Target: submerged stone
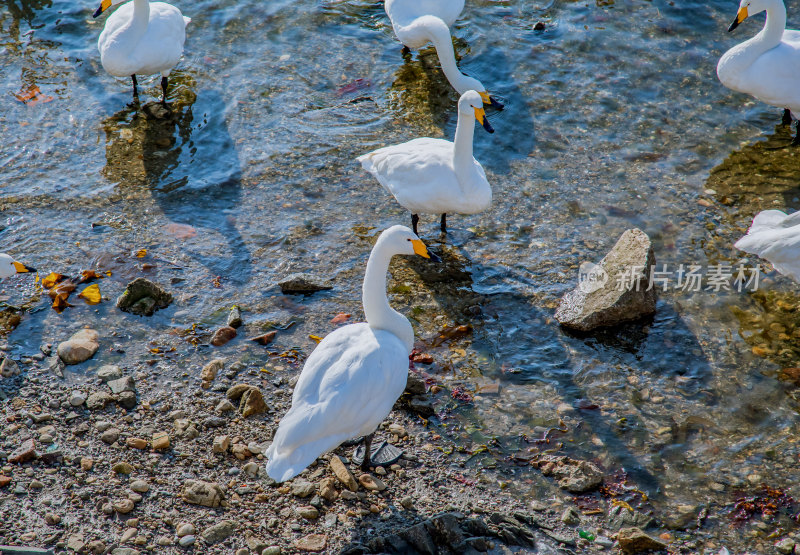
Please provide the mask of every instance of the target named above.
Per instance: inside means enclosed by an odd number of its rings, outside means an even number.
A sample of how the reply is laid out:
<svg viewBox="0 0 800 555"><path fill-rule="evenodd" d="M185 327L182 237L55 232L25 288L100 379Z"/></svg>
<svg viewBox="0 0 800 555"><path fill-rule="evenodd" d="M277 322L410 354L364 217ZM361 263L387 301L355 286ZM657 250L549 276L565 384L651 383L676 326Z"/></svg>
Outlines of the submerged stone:
<svg viewBox="0 0 800 555"><path fill-rule="evenodd" d="M645 232L638 229L630 229L625 231L612 249L597 265L587 264L582 265L578 287L563 296L555 314L556 320L565 327L581 331L588 331L601 327L613 326L656 313L656 286L650 287L651 272L655 264L655 257L650 239Z"/></svg>
<svg viewBox="0 0 800 555"><path fill-rule="evenodd" d="M126 289L117 300L116 305L120 310L142 316L151 316L156 310L165 308L171 304L173 300L173 296L158 285L144 278L140 277L129 283Z"/></svg>

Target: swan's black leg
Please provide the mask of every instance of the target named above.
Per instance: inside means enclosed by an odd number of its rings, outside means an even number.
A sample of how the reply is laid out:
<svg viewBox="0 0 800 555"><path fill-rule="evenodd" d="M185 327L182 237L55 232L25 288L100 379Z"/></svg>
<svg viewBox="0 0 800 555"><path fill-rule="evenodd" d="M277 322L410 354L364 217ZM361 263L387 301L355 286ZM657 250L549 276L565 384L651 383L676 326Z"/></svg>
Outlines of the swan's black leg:
<svg viewBox="0 0 800 555"><path fill-rule="evenodd" d="M374 434L374 432L371 434L365 435L363 440L365 449L364 452L364 458L360 466L361 470L366 472L369 471L371 460L371 445Z"/></svg>
<svg viewBox="0 0 800 555"><path fill-rule="evenodd" d="M401 51L403 57L410 56L411 52L410 48L404 45Z"/></svg>
<svg viewBox="0 0 800 555"><path fill-rule="evenodd" d="M417 225L419 221L419 216L416 214L412 214L412 228L414 233L418 235L417 229Z"/></svg>
<svg viewBox="0 0 800 555"><path fill-rule="evenodd" d="M162 102L165 106L166 104L167 89L168 83L168 78L164 75L161 80L162 96Z"/></svg>
<svg viewBox="0 0 800 555"><path fill-rule="evenodd" d="M796 134L793 140L792 141L792 146L800 146L800 120L798 120L796 124Z"/></svg>
<svg viewBox="0 0 800 555"><path fill-rule="evenodd" d="M445 233L447 232L446 226L447 228L446 216L446 212L441 215L440 227L442 232Z"/></svg>
<svg viewBox="0 0 800 555"><path fill-rule="evenodd" d="M792 121L790 109L786 108L783 113L782 120L782 124L785 125L791 125Z"/></svg>
<svg viewBox="0 0 800 555"><path fill-rule="evenodd" d="M131 76L133 87L133 95L134 97L138 97L138 86L137 80L135 74L132 74Z"/></svg>

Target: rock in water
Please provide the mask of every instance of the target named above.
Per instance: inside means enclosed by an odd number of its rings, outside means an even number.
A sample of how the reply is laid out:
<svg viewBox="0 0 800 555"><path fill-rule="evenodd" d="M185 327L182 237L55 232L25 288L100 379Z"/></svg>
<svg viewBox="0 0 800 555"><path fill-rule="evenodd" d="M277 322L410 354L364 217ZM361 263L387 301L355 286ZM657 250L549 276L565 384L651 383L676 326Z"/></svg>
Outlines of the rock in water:
<svg viewBox="0 0 800 555"><path fill-rule="evenodd" d="M166 308L173 300L173 296L158 285L144 278L140 277L129 283L122 295L117 299L116 306L121 310L142 316L152 316L156 310Z"/></svg>
<svg viewBox="0 0 800 555"><path fill-rule="evenodd" d="M73 335L66 341L59 344L57 350L58 355L63 362L68 365L72 365L81 363L89 359L95 354L99 347L99 335L97 331L90 329L82 329Z"/></svg>
<svg viewBox="0 0 800 555"><path fill-rule="evenodd" d="M235 328L228 326L224 326L216 330L211 340L211 344L214 346L221 346L226 344L232 339L236 337L237 333Z"/></svg>
<svg viewBox="0 0 800 555"><path fill-rule="evenodd" d="M238 328L242 326L243 321L240 308L237 306L233 306L230 311L227 320L227 326L234 328Z"/></svg>
<svg viewBox="0 0 800 555"><path fill-rule="evenodd" d="M667 548L666 544L650 536L640 529L634 527L630 528L624 528L619 531L617 537L621 551L627 554L633 554L645 552L653 550L663 550Z"/></svg>
<svg viewBox="0 0 800 555"><path fill-rule="evenodd" d="M326 281L310 275L301 273L296 273L288 276L279 282L278 284L284 294L308 294L323 290L329 290L333 287Z"/></svg>
<svg viewBox="0 0 800 555"><path fill-rule="evenodd" d="M565 327L581 331L589 331L599 327L612 326L655 313L656 305L656 286L648 290L652 270L655 264L654 252L649 237L640 229L631 229L624 232L610 252L596 265L581 265L581 277L578 286L563 297L555 314L556 320Z"/></svg>
<svg viewBox="0 0 800 555"><path fill-rule="evenodd" d="M603 473L597 466L590 462L572 459L565 456L544 455L531 462L531 465L539 468L545 476L552 476L557 479L561 488L574 493L584 493L597 487L603 482Z"/></svg>

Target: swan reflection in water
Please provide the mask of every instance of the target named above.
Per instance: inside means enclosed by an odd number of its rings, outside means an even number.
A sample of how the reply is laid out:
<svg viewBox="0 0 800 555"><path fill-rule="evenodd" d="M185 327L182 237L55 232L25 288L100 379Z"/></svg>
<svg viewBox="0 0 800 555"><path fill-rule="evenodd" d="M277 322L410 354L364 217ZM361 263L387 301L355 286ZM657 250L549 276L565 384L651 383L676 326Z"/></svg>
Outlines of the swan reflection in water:
<svg viewBox="0 0 800 555"><path fill-rule="evenodd" d="M168 221L165 227L170 234L181 240L180 248L187 251L215 276L222 276L237 283L246 283L250 274L250 254L235 224L235 216L241 202L241 166L234 142L229 133L226 120L226 106L222 95L214 90L203 90L195 95L193 85L176 72L175 99L168 109L156 102L126 108L106 119L103 123L106 135L106 165L103 171L105 177L116 184L124 206L123 210L137 226L136 218L153 219L152 212L161 212Z"/></svg>

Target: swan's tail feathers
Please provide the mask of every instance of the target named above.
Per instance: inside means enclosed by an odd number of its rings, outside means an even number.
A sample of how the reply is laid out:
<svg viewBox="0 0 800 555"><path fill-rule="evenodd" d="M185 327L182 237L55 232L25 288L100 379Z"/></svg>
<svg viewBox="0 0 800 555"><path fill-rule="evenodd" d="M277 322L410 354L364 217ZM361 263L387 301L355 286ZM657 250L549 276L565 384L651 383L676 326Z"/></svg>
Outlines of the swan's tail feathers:
<svg viewBox="0 0 800 555"><path fill-rule="evenodd" d="M276 447L274 442L268 453L269 459L265 468L269 477L278 482L282 482L292 479L304 470L321 455L335 448L351 436L344 434L319 438L311 442L282 450Z"/></svg>
<svg viewBox="0 0 800 555"><path fill-rule="evenodd" d="M185 22L185 27L189 25L191 22L191 18L184 16L183 15L184 24Z"/></svg>
<svg viewBox="0 0 800 555"><path fill-rule="evenodd" d="M377 173L372 157L373 153L367 153L357 158L357 161L361 163L363 169L375 176Z"/></svg>

